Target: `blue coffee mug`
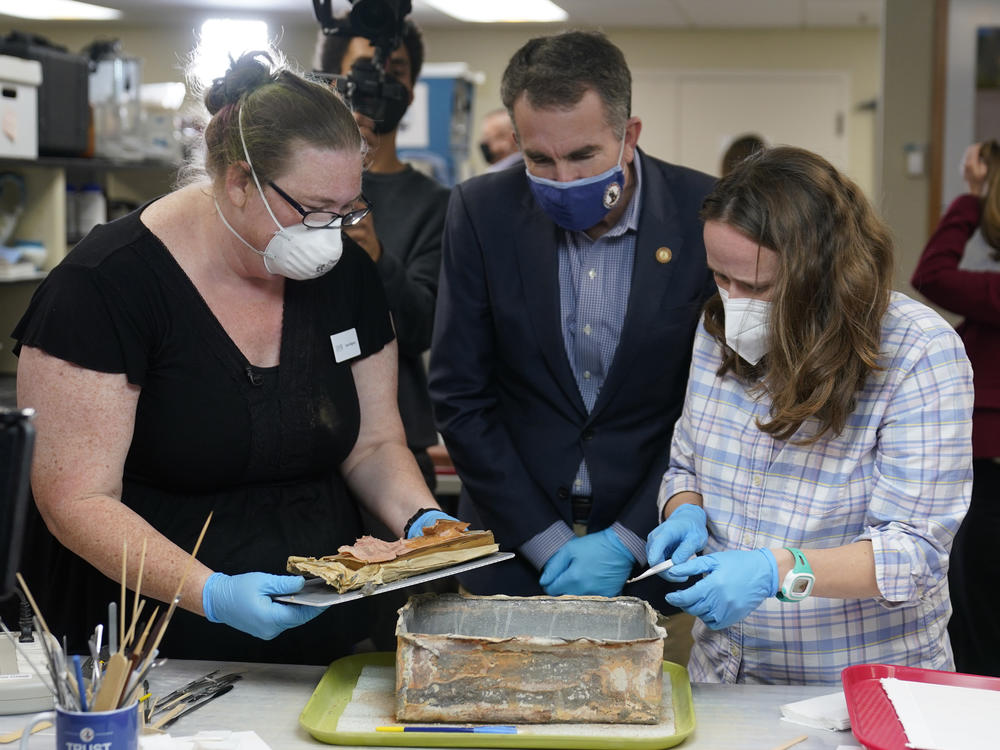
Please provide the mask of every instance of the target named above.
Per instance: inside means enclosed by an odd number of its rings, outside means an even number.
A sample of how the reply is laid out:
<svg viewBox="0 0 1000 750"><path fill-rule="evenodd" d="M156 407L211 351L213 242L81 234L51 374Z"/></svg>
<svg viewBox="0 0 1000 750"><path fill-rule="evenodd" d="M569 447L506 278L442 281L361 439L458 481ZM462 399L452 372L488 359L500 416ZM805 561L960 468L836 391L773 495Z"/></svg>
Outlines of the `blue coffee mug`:
<svg viewBox="0 0 1000 750"><path fill-rule="evenodd" d="M55 723L56 747L65 750L138 750L139 724L138 702L126 707L110 711L90 712L68 711L58 706L54 711L43 712L34 716L24 730L21 741L21 750L27 750L30 734L35 725L45 721Z"/></svg>

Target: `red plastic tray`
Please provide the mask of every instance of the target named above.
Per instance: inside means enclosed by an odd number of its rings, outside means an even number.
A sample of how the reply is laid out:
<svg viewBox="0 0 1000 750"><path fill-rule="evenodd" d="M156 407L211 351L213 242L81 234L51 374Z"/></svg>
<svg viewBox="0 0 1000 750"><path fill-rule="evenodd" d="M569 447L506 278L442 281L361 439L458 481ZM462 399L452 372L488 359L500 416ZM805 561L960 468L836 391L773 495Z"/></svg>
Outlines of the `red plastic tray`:
<svg viewBox="0 0 1000 750"><path fill-rule="evenodd" d="M911 667L880 664L864 664L847 667L842 672L842 681L853 734L860 743L869 750L906 750L906 735L893 707L880 682L882 678L892 677L902 680L1000 691L1000 678L941 671Z"/></svg>

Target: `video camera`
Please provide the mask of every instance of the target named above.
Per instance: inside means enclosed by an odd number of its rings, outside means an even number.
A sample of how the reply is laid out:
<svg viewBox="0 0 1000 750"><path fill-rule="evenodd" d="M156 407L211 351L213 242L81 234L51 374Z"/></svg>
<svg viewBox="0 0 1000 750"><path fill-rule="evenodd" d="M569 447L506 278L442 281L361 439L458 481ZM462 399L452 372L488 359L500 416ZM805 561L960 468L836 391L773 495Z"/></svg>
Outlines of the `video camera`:
<svg viewBox="0 0 1000 750"><path fill-rule="evenodd" d="M372 59L359 59L353 64L349 75L325 75L353 109L371 118L375 122L374 131L379 134L391 131L397 126L409 103L409 89L384 72L385 63L389 56L402 42L405 18L412 10L411 0L351 0L352 9L346 18L335 18L331 8L332 0L313 0L314 10L324 34L358 36L368 39L375 51Z"/></svg>

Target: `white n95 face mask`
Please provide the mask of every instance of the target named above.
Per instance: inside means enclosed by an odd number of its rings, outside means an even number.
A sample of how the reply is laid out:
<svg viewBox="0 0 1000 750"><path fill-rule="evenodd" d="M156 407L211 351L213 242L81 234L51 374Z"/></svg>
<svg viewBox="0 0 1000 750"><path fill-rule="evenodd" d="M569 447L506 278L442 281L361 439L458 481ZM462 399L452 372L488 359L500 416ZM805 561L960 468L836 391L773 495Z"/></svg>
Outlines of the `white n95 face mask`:
<svg viewBox="0 0 1000 750"><path fill-rule="evenodd" d="M342 255L343 244L340 227L310 228L301 224L285 227L278 224L279 228L269 241L264 251L260 251L244 239L226 220L216 200L216 208L225 226L252 251L263 257L265 267L268 272L294 280L309 280L323 275L334 267Z"/></svg>
<svg viewBox="0 0 1000 750"><path fill-rule="evenodd" d="M241 107L238 117L239 131L246 159L256 186L267 210L277 228L264 251L260 251L244 239L226 220L216 200L215 205L220 217L227 228L254 252L263 257L266 270L271 273L295 280L306 280L322 276L334 267L342 255L343 245L340 222L325 228L311 228L300 223L285 227L280 224L271 210L252 165L243 135Z"/></svg>
<svg viewBox="0 0 1000 750"><path fill-rule="evenodd" d="M728 292L720 287L718 291L724 305L726 342L742 359L755 366L769 350L768 329L771 303L769 301L747 298L730 299Z"/></svg>

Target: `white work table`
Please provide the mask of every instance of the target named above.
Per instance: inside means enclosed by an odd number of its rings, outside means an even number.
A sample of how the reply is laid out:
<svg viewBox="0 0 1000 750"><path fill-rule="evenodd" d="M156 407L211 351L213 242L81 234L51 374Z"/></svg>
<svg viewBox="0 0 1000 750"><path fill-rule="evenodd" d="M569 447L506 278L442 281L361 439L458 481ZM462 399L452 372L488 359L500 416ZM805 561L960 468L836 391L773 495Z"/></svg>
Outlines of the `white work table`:
<svg viewBox="0 0 1000 750"><path fill-rule="evenodd" d="M183 736L206 730L253 730L274 750L295 750L346 747L320 743L299 726L298 717L326 669L319 666L281 665L199 661L169 661L150 673L151 693L163 695L215 669L244 672L244 676L231 691L177 721L168 731L174 736ZM682 750L771 750L801 735L808 735L808 739L794 746L793 750L831 750L841 745L859 745L851 733L809 729L780 720L780 706L785 703L836 691L834 687L693 684L692 688L696 725L694 733L678 746ZM30 745L31 750L52 750L54 731L48 728L33 736ZM15 730L27 723L30 715L0 716L0 733Z"/></svg>

